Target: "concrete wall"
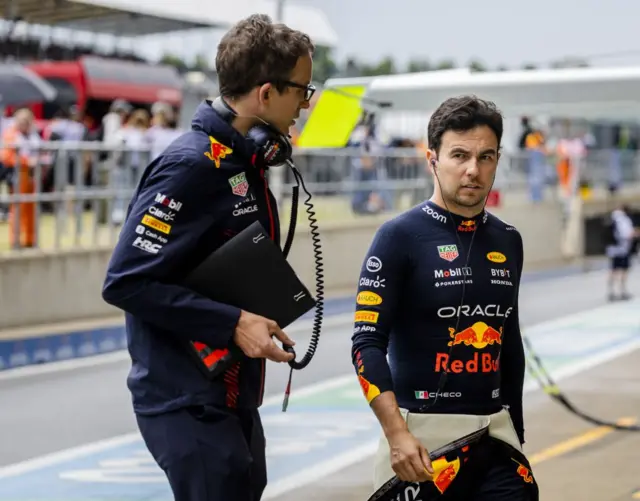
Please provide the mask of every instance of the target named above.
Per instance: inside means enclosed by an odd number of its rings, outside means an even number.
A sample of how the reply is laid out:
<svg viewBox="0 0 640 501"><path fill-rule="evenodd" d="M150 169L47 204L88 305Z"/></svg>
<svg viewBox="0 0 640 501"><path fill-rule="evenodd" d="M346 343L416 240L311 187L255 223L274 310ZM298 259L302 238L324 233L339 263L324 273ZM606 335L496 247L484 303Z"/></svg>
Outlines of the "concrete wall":
<svg viewBox="0 0 640 501"><path fill-rule="evenodd" d="M23 251L19 253L0 256L0 329L66 321L118 314L116 310L102 301L100 291L111 249L87 249L52 252Z"/></svg>
<svg viewBox="0 0 640 501"><path fill-rule="evenodd" d="M23 327L113 316L117 316L121 313L102 301L100 292L111 249L86 249L80 250L51 252L25 251L15 255L0 255L0 329ZM363 257L379 225L390 216L380 217L367 217L345 224L323 224L319 221L324 265L325 297L352 293L355 288ZM523 236L525 248L525 270L557 265L562 262L560 209L555 203L549 202L532 207L528 204L509 204L492 212L518 228ZM315 294L314 258L306 221L306 213L299 216L297 236L292 248L290 261L311 292Z"/></svg>

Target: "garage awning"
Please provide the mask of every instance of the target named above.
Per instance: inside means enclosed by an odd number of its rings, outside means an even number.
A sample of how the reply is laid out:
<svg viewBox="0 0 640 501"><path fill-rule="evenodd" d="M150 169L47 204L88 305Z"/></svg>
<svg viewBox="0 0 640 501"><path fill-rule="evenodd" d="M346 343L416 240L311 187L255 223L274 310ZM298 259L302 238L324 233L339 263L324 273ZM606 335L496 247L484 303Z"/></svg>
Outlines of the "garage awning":
<svg viewBox="0 0 640 501"><path fill-rule="evenodd" d="M80 58L80 63L84 69L88 97L95 99L111 99L115 96L134 102L150 103L160 100L176 105L181 101L183 82L176 69L169 66L160 66L88 56Z"/></svg>

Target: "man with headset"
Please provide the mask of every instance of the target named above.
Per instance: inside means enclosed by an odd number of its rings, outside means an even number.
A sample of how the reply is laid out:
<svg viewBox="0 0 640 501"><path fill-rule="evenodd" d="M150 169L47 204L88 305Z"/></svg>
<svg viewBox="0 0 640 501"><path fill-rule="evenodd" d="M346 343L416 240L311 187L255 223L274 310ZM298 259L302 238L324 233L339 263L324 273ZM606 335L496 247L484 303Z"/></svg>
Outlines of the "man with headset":
<svg viewBox="0 0 640 501"><path fill-rule="evenodd" d="M315 87L311 86L313 44L308 36L260 15L252 15L233 26L222 38L217 51L216 64L221 98L203 101L194 115L191 130L179 137L148 166L130 204L126 220L108 268L102 296L109 303L125 311L127 337L132 366L127 380L138 425L149 451L166 474L176 501L259 501L266 484L265 441L258 411L264 393L265 359L288 363L294 356L276 345L272 335L288 346L294 344L272 320L205 298L180 285L188 273L216 249L256 220L267 230L271 238L280 246L280 230L276 204L267 182L267 167L283 162L282 152L291 152L286 135L302 109L307 108ZM205 376L204 366L213 371L224 355L238 348L243 354L212 381Z"/></svg>
<svg viewBox="0 0 640 501"><path fill-rule="evenodd" d="M377 232L365 258L358 285L352 352L352 359L364 393L383 430L375 465L373 499L385 499L386 483L396 475L400 488L420 494L416 499L516 501L537 500L537 488L528 463L521 450L524 439L522 400L525 361L518 317L518 293L523 264L523 243L517 229L483 210L493 184L500 155L503 121L494 104L469 95L445 100L433 114L428 125L428 165L434 177L434 194L429 200L384 223ZM429 453L474 433L477 439L464 441L448 455L430 459Z"/></svg>

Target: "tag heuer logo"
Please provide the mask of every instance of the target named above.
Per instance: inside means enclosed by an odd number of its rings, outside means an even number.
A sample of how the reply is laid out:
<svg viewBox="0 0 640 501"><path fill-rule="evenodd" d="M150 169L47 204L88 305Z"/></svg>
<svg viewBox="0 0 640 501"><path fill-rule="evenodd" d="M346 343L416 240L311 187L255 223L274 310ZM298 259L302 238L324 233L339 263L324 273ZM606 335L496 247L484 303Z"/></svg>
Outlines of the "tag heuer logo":
<svg viewBox="0 0 640 501"><path fill-rule="evenodd" d="M444 245L437 247L439 254L441 258L450 262L456 259L459 255L456 245Z"/></svg>
<svg viewBox="0 0 640 501"><path fill-rule="evenodd" d="M237 195L243 197L247 194L249 186L244 172L232 177L228 181L232 188L232 192Z"/></svg>

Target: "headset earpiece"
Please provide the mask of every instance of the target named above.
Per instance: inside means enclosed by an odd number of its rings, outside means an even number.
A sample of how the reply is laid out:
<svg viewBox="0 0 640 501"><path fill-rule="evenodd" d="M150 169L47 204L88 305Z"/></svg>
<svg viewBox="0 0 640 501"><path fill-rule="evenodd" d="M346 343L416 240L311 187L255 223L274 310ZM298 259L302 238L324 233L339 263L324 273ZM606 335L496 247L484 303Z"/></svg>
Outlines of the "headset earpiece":
<svg viewBox="0 0 640 501"><path fill-rule="evenodd" d="M270 167L283 164L290 160L293 154L293 147L288 137L271 125L267 123L259 123L251 128L248 132L246 137L252 141L257 148L256 155L256 165L259 167ZM219 96L210 102L212 107L227 123L231 123L233 119L239 115ZM268 89L264 94L265 98L268 94Z"/></svg>
<svg viewBox="0 0 640 501"><path fill-rule="evenodd" d="M257 147L258 166L269 167L280 165L291 159L293 152L293 147L288 137L283 134L274 127L268 124L258 124L251 128L248 132L247 136Z"/></svg>

